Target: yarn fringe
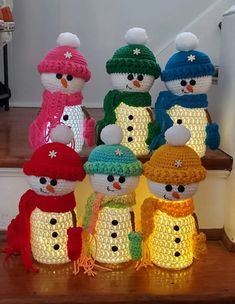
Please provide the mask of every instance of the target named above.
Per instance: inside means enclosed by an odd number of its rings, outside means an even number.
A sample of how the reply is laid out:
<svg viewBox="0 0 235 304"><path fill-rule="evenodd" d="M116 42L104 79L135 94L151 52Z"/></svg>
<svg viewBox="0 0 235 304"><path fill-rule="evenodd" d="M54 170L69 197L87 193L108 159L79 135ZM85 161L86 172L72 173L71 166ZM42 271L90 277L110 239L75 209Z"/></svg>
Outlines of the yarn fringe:
<svg viewBox="0 0 235 304"><path fill-rule="evenodd" d="M206 235L202 232L200 233L195 233L193 236L193 255L195 259L199 259L203 257L207 252L206 237Z"/></svg>
<svg viewBox="0 0 235 304"><path fill-rule="evenodd" d="M140 260L140 261L137 262L135 266L136 271L140 270L138 269L145 267L143 268L152 267L153 265L153 263L151 261L151 256L150 251L148 245L148 240L144 240L143 242L143 246L142 257Z"/></svg>

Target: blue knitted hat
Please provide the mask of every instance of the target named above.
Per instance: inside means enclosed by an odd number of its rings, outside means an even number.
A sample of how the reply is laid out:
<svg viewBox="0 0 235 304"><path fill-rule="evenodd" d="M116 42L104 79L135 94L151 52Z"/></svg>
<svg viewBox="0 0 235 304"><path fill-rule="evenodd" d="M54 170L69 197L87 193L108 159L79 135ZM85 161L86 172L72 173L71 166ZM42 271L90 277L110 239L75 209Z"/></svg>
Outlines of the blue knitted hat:
<svg viewBox="0 0 235 304"><path fill-rule="evenodd" d="M108 125L102 130L101 134L102 140L105 144L96 147L90 154L88 160L85 164L84 167L87 174L107 174L129 176L138 176L142 174L142 164L136 157L132 151L128 148L118 143L122 141L122 132L120 128L116 125Z"/></svg>
<svg viewBox="0 0 235 304"><path fill-rule="evenodd" d="M215 72L215 68L207 54L195 50L198 45L198 39L194 34L187 32L178 35L175 40L176 44L176 49L180 51L174 54L168 61L166 65L165 69L161 74L161 78L163 82L179 79L198 77L213 75Z"/></svg>

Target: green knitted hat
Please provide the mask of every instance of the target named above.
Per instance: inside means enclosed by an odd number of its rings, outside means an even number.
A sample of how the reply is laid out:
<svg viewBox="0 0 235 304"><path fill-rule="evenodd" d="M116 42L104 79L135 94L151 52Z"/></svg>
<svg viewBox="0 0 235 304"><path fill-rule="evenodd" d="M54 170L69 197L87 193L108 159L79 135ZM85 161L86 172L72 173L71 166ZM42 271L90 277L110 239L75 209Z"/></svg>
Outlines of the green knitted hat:
<svg viewBox="0 0 235 304"><path fill-rule="evenodd" d="M106 62L106 69L108 74L115 73L138 73L150 75L155 76L153 77L158 78L161 72L160 66L157 64L156 58L152 52L149 48L144 45L148 42L148 38L145 30L141 28L133 28L128 30L125 36L125 39L128 45L120 48L116 50L112 58Z"/></svg>
<svg viewBox="0 0 235 304"><path fill-rule="evenodd" d="M138 176L142 174L142 164L136 157L132 151L128 148L120 144L123 135L120 127L114 124L106 126L102 131L101 136L102 140L105 144L99 146L94 149L90 154L88 160L85 164L84 167L87 174L107 174L129 176Z"/></svg>

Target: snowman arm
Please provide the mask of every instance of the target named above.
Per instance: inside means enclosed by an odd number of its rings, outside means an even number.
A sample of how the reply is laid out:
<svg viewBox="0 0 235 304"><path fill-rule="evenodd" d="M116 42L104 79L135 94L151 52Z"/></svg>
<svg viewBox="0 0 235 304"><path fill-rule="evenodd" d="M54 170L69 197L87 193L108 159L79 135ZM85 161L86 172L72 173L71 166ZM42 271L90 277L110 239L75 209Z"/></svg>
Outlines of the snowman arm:
<svg viewBox="0 0 235 304"><path fill-rule="evenodd" d="M84 106L82 106L82 110L84 114L85 118L83 124L83 135L85 142L85 144L89 146L93 146L95 142L94 138L95 136L95 122L94 118L90 116L89 112L87 110Z"/></svg>
<svg viewBox="0 0 235 304"><path fill-rule="evenodd" d="M76 261L80 257L82 249L82 231L83 231L82 227L71 227L67 229L67 237L68 235L67 244L67 250L68 256L71 261Z"/></svg>
<svg viewBox="0 0 235 304"><path fill-rule="evenodd" d="M220 144L220 140L219 127L216 123L211 123L206 126L206 138L205 143L210 149L214 150L218 148Z"/></svg>

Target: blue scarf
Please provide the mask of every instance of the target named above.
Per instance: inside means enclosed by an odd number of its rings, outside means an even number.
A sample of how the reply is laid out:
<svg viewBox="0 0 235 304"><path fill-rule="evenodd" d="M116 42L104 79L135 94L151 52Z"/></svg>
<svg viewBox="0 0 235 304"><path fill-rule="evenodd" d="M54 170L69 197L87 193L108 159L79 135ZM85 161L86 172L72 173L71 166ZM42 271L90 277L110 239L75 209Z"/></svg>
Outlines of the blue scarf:
<svg viewBox="0 0 235 304"><path fill-rule="evenodd" d="M159 134L154 137L150 145L150 152L165 143L165 139L164 134L167 129L173 126L173 122L167 112L170 108L176 105L181 106L185 108L202 108L206 109L208 107L207 94L187 95L179 96L175 95L168 91L162 91L159 95L155 105L155 116L157 123L159 123L161 130Z"/></svg>

